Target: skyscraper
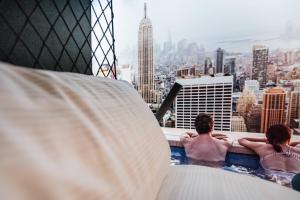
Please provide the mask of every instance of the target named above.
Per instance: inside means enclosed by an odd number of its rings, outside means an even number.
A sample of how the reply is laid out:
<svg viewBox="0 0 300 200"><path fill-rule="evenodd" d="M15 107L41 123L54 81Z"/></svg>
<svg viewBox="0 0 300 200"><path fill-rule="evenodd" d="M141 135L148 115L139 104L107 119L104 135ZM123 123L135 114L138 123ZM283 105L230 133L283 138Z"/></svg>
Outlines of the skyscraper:
<svg viewBox="0 0 300 200"><path fill-rule="evenodd" d="M151 20L147 17L147 6L145 2L144 7L144 18L141 20L139 28L138 41L138 90L141 95L143 98L147 103L151 103L155 102L155 87L154 78L153 55L153 33Z"/></svg>
<svg viewBox="0 0 300 200"><path fill-rule="evenodd" d="M293 65L295 63L296 55L294 51L289 51L284 54L284 58L285 64L289 65Z"/></svg>
<svg viewBox="0 0 300 200"><path fill-rule="evenodd" d="M268 56L269 50L267 47L260 45L255 45L253 48L253 60L252 79L254 80L258 80L261 88L263 88L268 80L266 80L267 72Z"/></svg>
<svg viewBox="0 0 300 200"><path fill-rule="evenodd" d="M204 66L204 73L205 75L209 75L209 69L212 68L212 62L210 58L208 56L206 59L205 57Z"/></svg>
<svg viewBox="0 0 300 200"><path fill-rule="evenodd" d="M224 70L224 74L227 75L232 75L233 77L233 90L235 91L239 90L237 88L236 81L237 81L235 68L236 66L236 58L231 56L232 57L229 57L225 58Z"/></svg>
<svg viewBox="0 0 300 200"><path fill-rule="evenodd" d="M261 133L265 133L270 126L277 124L283 124L285 119L284 113L285 107L285 102L286 94L283 88L277 87L273 88L270 88L266 89L263 95L262 115L261 116Z"/></svg>
<svg viewBox="0 0 300 200"><path fill-rule="evenodd" d="M216 130L231 131L232 101L232 95L233 77L231 76L212 77L208 76L204 76L200 78L186 79L180 79L176 81L183 86L176 98L175 108L176 118L176 127L179 128L194 129L194 120L198 113L207 113L213 115L214 121L214 129Z"/></svg>
<svg viewBox="0 0 300 200"><path fill-rule="evenodd" d="M236 58L234 57L226 57L225 60L224 70L224 74L228 74L233 75L235 74Z"/></svg>
<svg viewBox="0 0 300 200"><path fill-rule="evenodd" d="M216 62L216 73L224 73L223 68L223 57L224 51L220 48L217 49Z"/></svg>
<svg viewBox="0 0 300 200"><path fill-rule="evenodd" d="M288 111L287 122L290 126L292 124L292 120L295 119L299 119L300 115L300 91L295 91L291 92L289 100Z"/></svg>

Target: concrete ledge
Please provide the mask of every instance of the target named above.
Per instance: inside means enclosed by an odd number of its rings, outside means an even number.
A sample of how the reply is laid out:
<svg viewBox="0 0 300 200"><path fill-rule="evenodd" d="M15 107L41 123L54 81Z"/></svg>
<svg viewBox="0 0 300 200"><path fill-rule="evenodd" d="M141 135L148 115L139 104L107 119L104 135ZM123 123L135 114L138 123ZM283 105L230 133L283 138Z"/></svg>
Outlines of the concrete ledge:
<svg viewBox="0 0 300 200"><path fill-rule="evenodd" d="M264 134L260 133L239 132L216 131L215 131L213 132L216 133L220 133L224 134L228 136L228 139L231 143L233 140L233 145L229 150L229 152L247 154L256 154L253 151L240 145L239 146L238 140L239 138L248 137L264 138L265 136ZM183 133L187 132L196 133L196 131L192 129L188 129L170 128L166 128L162 127L162 130L169 143L170 146L182 147L182 145L180 141L180 137ZM300 136L296 135L293 135L292 140L293 141L300 141Z"/></svg>

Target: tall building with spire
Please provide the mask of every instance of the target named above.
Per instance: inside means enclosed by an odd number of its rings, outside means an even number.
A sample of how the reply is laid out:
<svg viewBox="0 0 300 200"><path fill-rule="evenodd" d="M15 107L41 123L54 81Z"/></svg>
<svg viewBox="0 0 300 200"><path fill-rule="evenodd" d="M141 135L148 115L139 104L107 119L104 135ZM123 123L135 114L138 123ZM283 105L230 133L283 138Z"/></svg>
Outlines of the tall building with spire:
<svg viewBox="0 0 300 200"><path fill-rule="evenodd" d="M155 97L155 87L154 78L153 55L153 32L151 20L147 17L147 6L145 2L144 7L144 17L141 21L139 26L138 41L138 90L141 95L146 102L147 103L154 103L156 98Z"/></svg>

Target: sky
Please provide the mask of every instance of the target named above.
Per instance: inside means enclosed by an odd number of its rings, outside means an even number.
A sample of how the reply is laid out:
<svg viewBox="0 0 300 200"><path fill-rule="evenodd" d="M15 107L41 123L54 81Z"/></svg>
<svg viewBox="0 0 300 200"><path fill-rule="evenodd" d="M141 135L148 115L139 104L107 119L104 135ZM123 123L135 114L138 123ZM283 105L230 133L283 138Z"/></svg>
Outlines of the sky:
<svg viewBox="0 0 300 200"><path fill-rule="evenodd" d="M202 45L208 50L212 50L223 46L233 51L250 51L252 43L265 43L268 45L281 47L288 46L295 47L300 47L300 39L290 42L280 42L276 40L288 32L292 32L296 35L300 35L300 16L299 12L300 4L300 0L147 0L148 12L148 17L152 20L154 35L154 43L161 44L166 41L171 37L173 42L177 42L182 39L187 39L192 42L196 42L200 45ZM121 54L128 49L136 48L137 42L139 23L143 16L143 8L144 0L115 0L114 4L115 22L114 20L117 54Z"/></svg>

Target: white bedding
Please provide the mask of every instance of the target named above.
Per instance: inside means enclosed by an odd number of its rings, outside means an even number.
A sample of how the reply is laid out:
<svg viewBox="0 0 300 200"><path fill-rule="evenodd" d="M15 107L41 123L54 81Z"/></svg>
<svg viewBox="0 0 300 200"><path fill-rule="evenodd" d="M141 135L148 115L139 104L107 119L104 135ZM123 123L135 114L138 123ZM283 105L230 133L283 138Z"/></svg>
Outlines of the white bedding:
<svg viewBox="0 0 300 200"><path fill-rule="evenodd" d="M15 67L4 63L0 63L0 199L112 199L154 199L157 194L169 167L170 149L153 114L136 91L125 83L109 79L70 73L55 72Z"/></svg>

